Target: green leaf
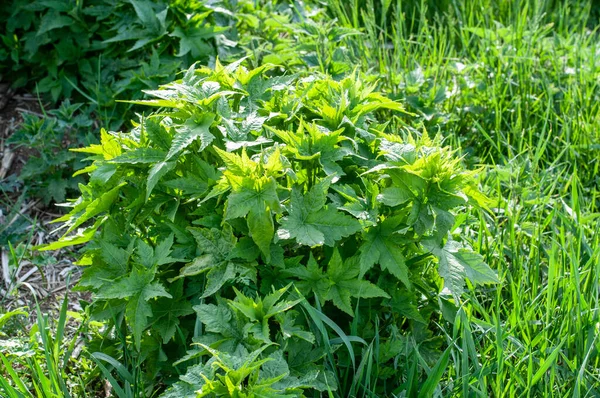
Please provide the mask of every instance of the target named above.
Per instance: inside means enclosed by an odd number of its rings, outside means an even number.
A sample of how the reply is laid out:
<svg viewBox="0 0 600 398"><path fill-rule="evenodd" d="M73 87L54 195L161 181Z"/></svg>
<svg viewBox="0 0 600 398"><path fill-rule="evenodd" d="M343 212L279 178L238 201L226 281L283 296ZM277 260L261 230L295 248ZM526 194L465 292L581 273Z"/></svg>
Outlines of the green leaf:
<svg viewBox="0 0 600 398"><path fill-rule="evenodd" d="M281 225L277 232L280 239L295 239L300 244L310 246L318 246L323 245L334 246L335 242L360 230L360 223L352 217L337 211L334 207L324 206L323 186L316 186L304 197L296 187L292 190L290 208L287 216L281 219Z"/></svg>
<svg viewBox="0 0 600 398"><path fill-rule="evenodd" d="M152 247L147 243L141 239L136 239L136 259L138 264L142 265L146 268L150 268L156 265L154 259L154 251Z"/></svg>
<svg viewBox="0 0 600 398"><path fill-rule="evenodd" d="M76 218L66 231L65 235L71 232L85 222L103 212L107 211L118 197L120 190L126 183L123 183L103 193L101 196L87 204L84 213Z"/></svg>
<svg viewBox="0 0 600 398"><path fill-rule="evenodd" d="M324 273L322 269L318 264L311 251L306 267L301 265L286 269L284 272L285 275L293 276L301 280L295 284L295 285L303 295L307 295L312 291L323 305L328 295L330 284L329 278Z"/></svg>
<svg viewBox="0 0 600 398"><path fill-rule="evenodd" d="M68 186L68 181L62 178L51 178L48 182L47 193L48 193L47 197L50 201L52 198L55 202L60 203L64 202L66 194L66 190Z"/></svg>
<svg viewBox="0 0 600 398"><path fill-rule="evenodd" d="M128 0L133 6L138 17L144 26L151 28L153 30L158 30L160 24L155 11L152 6L152 2L145 0Z"/></svg>
<svg viewBox="0 0 600 398"><path fill-rule="evenodd" d="M209 229L203 228L188 228L196 240L199 250L203 253L212 254L218 262L230 258L237 243L237 238L233 235L233 231L229 225L224 225L222 229L213 228Z"/></svg>
<svg viewBox="0 0 600 398"><path fill-rule="evenodd" d="M153 118L146 118L144 126L147 134L151 142L159 146L163 150L167 151L171 148L172 139L170 135L160 121L156 120Z"/></svg>
<svg viewBox="0 0 600 398"><path fill-rule="evenodd" d="M178 276L169 280L174 281L180 278L194 276L209 271L209 275L207 275L207 285L204 292L204 297L214 294L226 282L234 278L237 270L234 263L230 263L229 259L236 257L237 253L235 249L237 241L230 227L225 227L221 230L214 228L210 229L188 228L197 241L198 248L202 254L194 259L191 263L186 264L180 271Z"/></svg>
<svg viewBox="0 0 600 398"><path fill-rule="evenodd" d="M224 284L229 281L234 279L236 274L235 269L235 264L228 262L223 262L216 266L212 266L207 274L206 278L207 282L204 290L202 294L201 298L205 298L210 296L214 294L219 291Z"/></svg>
<svg viewBox="0 0 600 398"><path fill-rule="evenodd" d="M164 239L159 242L154 249L153 264L159 265L164 265L176 261L176 260L170 257L171 252L172 252L171 248L173 244L174 240L174 234L170 234Z"/></svg>
<svg viewBox="0 0 600 398"><path fill-rule="evenodd" d="M304 224L307 226L313 227L323 233L324 237L324 244L330 246L334 246L336 241L340 240L341 238L349 236L355 233L361 229L360 223L356 219L336 210L333 206L325 206L323 209L309 214Z"/></svg>
<svg viewBox="0 0 600 398"><path fill-rule="evenodd" d="M124 249L118 247L104 240L100 241L100 254L102 258L111 268L116 269L121 271L118 275L124 275L127 270L129 260L131 253Z"/></svg>
<svg viewBox="0 0 600 398"><path fill-rule="evenodd" d="M152 166L149 172L147 181L146 190L146 194L145 199L148 200L154 188L159 181L163 177L176 166L176 162L172 161L170 162L164 161L160 161Z"/></svg>
<svg viewBox="0 0 600 398"><path fill-rule="evenodd" d="M50 243L46 245L36 246L32 249L36 250L43 251L57 250L65 247L77 245L86 243L90 241L93 237L99 227L106 219L106 217L98 219L93 225L87 228L78 230L76 234L69 236L63 236L58 240L54 242Z"/></svg>
<svg viewBox="0 0 600 398"><path fill-rule="evenodd" d="M157 330L163 339L163 344L167 344L174 336L180 324L180 318L194 313L191 302L183 294L183 281L171 284L170 293L174 296L173 299L162 298L157 300L152 306L152 311L156 320L153 324L153 328Z"/></svg>
<svg viewBox="0 0 600 398"><path fill-rule="evenodd" d="M210 132L210 127L215 118L215 114L208 113L204 115L196 122L192 117L183 125L179 127L176 127L176 133L173 138L171 146L167 155L166 160L169 160L184 149L188 147L191 143L200 138L201 143L199 150L200 152L206 148L215 138Z"/></svg>
<svg viewBox="0 0 600 398"><path fill-rule="evenodd" d="M451 347L448 347L443 353L438 360L435 365L431 370L421 388L418 395L425 397L430 397L434 395L435 388L439 385L440 381L446 370L450 359Z"/></svg>
<svg viewBox="0 0 600 398"><path fill-rule="evenodd" d="M406 202L413 199L414 195L411 190L406 187L390 187L383 189L381 193L378 198L382 203L388 206L397 206Z"/></svg>
<svg viewBox="0 0 600 398"><path fill-rule="evenodd" d="M162 150L150 148L138 148L126 152L110 160L111 163L138 164L143 163L155 163L160 162L165 160L166 153Z"/></svg>
<svg viewBox="0 0 600 398"><path fill-rule="evenodd" d="M226 28L210 26L199 26L185 30L180 27L176 27L171 35L171 36L179 38L179 51L177 56L181 57L191 52L191 54L194 59L205 58L214 51L208 40L215 36L219 32L224 30Z"/></svg>
<svg viewBox="0 0 600 398"><path fill-rule="evenodd" d="M198 195L202 194L206 192L208 188L208 183L195 175L191 175L187 177L181 177L171 180L164 182L164 186L165 185L171 188L181 190L184 195Z"/></svg>
<svg viewBox="0 0 600 398"><path fill-rule="evenodd" d="M45 14L42 18L40 22L40 26L37 32L38 36L48 32L52 30L72 25L75 21L70 17L65 15L59 14L57 11L53 10Z"/></svg>
<svg viewBox="0 0 600 398"><path fill-rule="evenodd" d="M168 280L172 282L180 278L194 276L202 273L207 271L216 265L221 263L211 254L205 254L195 258L192 262L185 265L180 271L179 275L174 278Z"/></svg>
<svg viewBox="0 0 600 398"><path fill-rule="evenodd" d="M90 181L97 183L106 184L111 177L116 173L117 169L117 165L108 163L100 163L90 174Z"/></svg>
<svg viewBox="0 0 600 398"><path fill-rule="evenodd" d="M298 315L297 311L289 311L276 315L277 322L279 323L284 340L293 337L297 337L310 343L315 343L315 336L310 332L303 330L303 328L295 324L295 320Z"/></svg>
<svg viewBox="0 0 600 398"><path fill-rule="evenodd" d="M343 261L337 248L335 248L325 274L319 267L311 253L307 267L300 266L294 267L285 271L285 274L297 277L302 280L296 284L297 288L305 294L311 291L324 303L329 300L333 301L334 305L351 316L355 316L352 307L351 298L365 298L384 297L389 298L388 294L380 288L366 280L362 280L359 276L360 268L358 258L353 257Z"/></svg>
<svg viewBox="0 0 600 398"><path fill-rule="evenodd" d="M267 262L270 262L271 252L271 244L274 234L274 225L270 210L268 209L259 207L249 211L247 222L250 233L253 240L264 255Z"/></svg>
<svg viewBox="0 0 600 398"><path fill-rule="evenodd" d="M143 332L148 326L148 320L153 314L148 300L158 297L162 297L173 298L159 282L154 281L156 269L142 269L134 268L131 274L102 289L97 295L99 299L127 299L126 316L132 329L136 346L139 352L141 345L141 336Z"/></svg>
<svg viewBox="0 0 600 398"><path fill-rule="evenodd" d="M227 206L225 216L226 220L245 216L253 209L261 209L268 208L275 211L279 210L279 199L277 193L277 184L273 178L263 179L256 180L248 177L243 179L239 188L235 189L228 197Z"/></svg>
<svg viewBox="0 0 600 398"><path fill-rule="evenodd" d="M232 331L232 326L230 323L232 316L231 310L227 306L210 304L202 304L192 307L198 315L198 319L205 325L208 332L217 333L227 336L231 336L235 335Z"/></svg>
<svg viewBox="0 0 600 398"><path fill-rule="evenodd" d="M335 306L352 316L354 316L351 303L351 297L361 298L390 297L387 293L375 285L368 281L359 279L360 266L356 257L351 258L343 262L338 250L335 248L331 259L328 265L327 274L331 282L331 285L326 298L332 300Z"/></svg>
<svg viewBox="0 0 600 398"><path fill-rule="evenodd" d="M385 304L388 306L395 312L408 318L426 325L427 323L419 312L417 307L414 303L415 299L414 293L404 290L399 289L395 289L392 293L392 298Z"/></svg>
<svg viewBox="0 0 600 398"><path fill-rule="evenodd" d="M485 262L481 254L462 248L457 251L452 253L453 256L460 261L464 268L468 279L475 284L495 284L500 282L495 271L492 270Z"/></svg>
<svg viewBox="0 0 600 398"><path fill-rule="evenodd" d="M379 263L381 267L389 272L400 280L405 286L410 287L411 285L408 275L408 270L402 250L397 237L394 233L397 224L394 219L387 219L379 225L370 229L365 235L365 240L360 248L360 274L364 275L374 264Z"/></svg>
<svg viewBox="0 0 600 398"><path fill-rule="evenodd" d="M464 249L460 243L449 239L443 248L434 245L433 247L426 242L424 243L438 259L438 271L440 275L444 280L444 285L458 301L464 290L465 278L468 277L471 282L475 284L487 284L500 283L496 274L483 260L482 256L469 250Z"/></svg>
<svg viewBox="0 0 600 398"><path fill-rule="evenodd" d="M252 322L254 323L250 331L258 338L267 343L271 343L270 336L269 319L276 315L284 313L303 300L303 298L295 300L281 300L282 297L292 285L290 284L280 290L275 290L270 294L263 298L259 297L253 299L246 296L234 287L237 299L229 301L230 306L239 311Z"/></svg>

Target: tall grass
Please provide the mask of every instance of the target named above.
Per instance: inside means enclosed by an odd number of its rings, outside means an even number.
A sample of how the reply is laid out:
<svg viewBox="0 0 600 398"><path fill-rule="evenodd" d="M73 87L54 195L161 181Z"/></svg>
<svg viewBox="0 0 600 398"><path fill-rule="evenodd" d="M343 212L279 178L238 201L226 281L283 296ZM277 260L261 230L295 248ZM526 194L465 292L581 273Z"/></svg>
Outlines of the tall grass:
<svg viewBox="0 0 600 398"><path fill-rule="evenodd" d="M13 352L0 353L0 396L8 398L24 398L28 397L49 398L59 398L82 397L87 396L86 376L91 372L83 358L79 358L80 363L75 366L73 355L79 340L79 334L83 329L83 324L75 331L68 331L68 296L65 294L57 319L51 319L48 314L44 314L36 301L36 323L31 327L29 344L24 349ZM14 312L14 316L27 315L24 311Z"/></svg>
<svg viewBox="0 0 600 398"><path fill-rule="evenodd" d="M483 166L482 185L492 201L491 210L468 215L476 226L460 231L498 272L503 283L496 288L470 290L454 321L440 324L450 348L450 358L439 392L444 395L513 397L526 396L564 396L583 397L600 396L600 321L599 304L600 224L598 220L598 181L600 130L600 40L595 26L599 6L592 1L493 1L489 0L403 1L355 1L351 4L337 0L329 3L329 12L345 26L361 29L363 35L352 38L363 69L378 74L382 88L406 103L420 118L424 129L445 136L448 143L468 154L465 158L474 167Z"/></svg>

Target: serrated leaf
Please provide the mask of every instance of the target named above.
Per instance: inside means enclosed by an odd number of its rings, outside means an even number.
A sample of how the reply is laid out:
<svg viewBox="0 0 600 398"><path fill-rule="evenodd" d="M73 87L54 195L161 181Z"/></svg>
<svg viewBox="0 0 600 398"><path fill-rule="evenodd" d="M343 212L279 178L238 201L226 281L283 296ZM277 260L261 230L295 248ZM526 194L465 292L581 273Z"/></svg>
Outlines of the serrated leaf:
<svg viewBox="0 0 600 398"><path fill-rule="evenodd" d="M444 285L453 295L458 300L464 291L465 277L467 277L475 284L488 284L499 283L496 273L484 262L482 256L469 250L464 249L460 243L449 239L446 243L443 248L427 245L430 250L438 259L438 271L440 275L444 280Z"/></svg>
<svg viewBox="0 0 600 398"><path fill-rule="evenodd" d="M170 292L174 297L171 299L162 298L157 300L152 306L153 315L156 320L153 324L153 328L159 332L163 340L163 344L167 344L174 336L180 323L180 318L194 313L191 302L183 294L183 281L170 285Z"/></svg>
<svg viewBox="0 0 600 398"><path fill-rule="evenodd" d="M154 250L154 255L153 260L154 264L159 265L164 265L175 261L175 259L171 258L170 255L172 251L171 248L173 244L174 240L174 234L171 234L166 238L160 241L156 246Z"/></svg>
<svg viewBox="0 0 600 398"><path fill-rule="evenodd" d="M322 305L324 304L330 287L330 282L314 258L313 254L311 252L306 266L300 265L288 268L284 271L284 275L297 277L300 281L295 283L296 288L298 288L303 295L307 295L312 291L320 301Z"/></svg>
<svg viewBox="0 0 600 398"><path fill-rule="evenodd" d="M222 286L227 282L234 279L236 274L234 264L229 262L224 262L216 266L211 267L209 271L206 276L206 280L207 280L205 288L202 293L201 298L205 298L210 296L214 294L221 289Z"/></svg>
<svg viewBox="0 0 600 398"><path fill-rule="evenodd" d="M156 265L154 261L154 251L152 247L142 239L137 239L136 244L136 259L137 263L143 266L148 269Z"/></svg>
<svg viewBox="0 0 600 398"><path fill-rule="evenodd" d="M286 270L285 274L297 277L302 280L296 283L297 287L304 295L311 291L315 293L322 303L331 300L335 306L354 317L351 301L352 297L359 298L390 297L387 293L377 286L366 280L359 278L360 267L358 258L354 257L343 261L337 248L335 248L332 256L328 264L326 274L319 267L311 253L307 267L299 266Z"/></svg>
<svg viewBox="0 0 600 398"><path fill-rule="evenodd" d="M210 132L210 127L215 118L215 114L209 113L205 114L197 121L190 119L182 126L176 128L176 133L173 138L171 146L167 155L166 160L170 159L187 147L193 142L199 138L201 143L199 150L200 151L204 150L215 138Z"/></svg>
<svg viewBox="0 0 600 398"><path fill-rule="evenodd" d="M45 14L42 18L40 22L40 26L37 32L38 36L48 32L52 30L72 25L74 21L71 17L61 14L54 10L52 10Z"/></svg>
<svg viewBox="0 0 600 398"><path fill-rule="evenodd" d="M390 297L387 293L375 285L366 280L362 280L358 278L360 270L357 258L350 258L344 262L341 257L336 247L327 268L327 275L331 281L331 285L326 298L333 301L335 306L354 317L354 312L351 305L351 297L361 298Z"/></svg>
<svg viewBox="0 0 600 398"><path fill-rule="evenodd" d="M164 161L160 161L152 166L149 172L147 180L146 189L146 195L145 197L146 201L149 199L150 195L159 181L163 177L176 166L176 162L172 161L170 162Z"/></svg>
<svg viewBox="0 0 600 398"><path fill-rule="evenodd" d="M144 126L146 132L151 142L159 146L163 150L167 151L171 148L172 139L170 135L160 121L158 121L153 118L146 118ZM166 106L173 106L173 104L161 104L163 103L157 105L162 107Z"/></svg>
<svg viewBox="0 0 600 398"><path fill-rule="evenodd" d="M128 263L131 253L124 249L118 247L106 241L102 240L99 245L101 250L100 249L100 254L103 260L113 268L121 269L120 275L124 275L127 270Z"/></svg>
<svg viewBox="0 0 600 398"><path fill-rule="evenodd" d="M231 219L246 216L251 209L264 208L269 208L277 212L279 208L279 199L277 193L277 184L273 178L255 180L251 178L244 178L239 188L236 189L228 196L227 207L225 214L225 219Z"/></svg>
<svg viewBox="0 0 600 398"><path fill-rule="evenodd" d="M86 243L90 241L93 237L99 227L106 219L106 217L97 219L93 226L78 230L76 234L69 236L63 236L58 240L46 245L36 246L32 249L36 250L43 251L57 250L65 247L77 245Z"/></svg>
<svg viewBox="0 0 600 398"><path fill-rule="evenodd" d="M159 22L155 11L152 6L152 2L145 0L128 0L132 4L139 19L143 25L155 30L159 29Z"/></svg>
<svg viewBox="0 0 600 398"><path fill-rule="evenodd" d="M179 51L177 56L181 57L191 52L192 57L195 59L206 57L213 52L213 48L208 42L208 40L215 36L219 32L225 29L221 27L207 26L197 26L199 27L189 28L186 30L180 27L176 27L171 35L171 36L179 38Z"/></svg>
<svg viewBox="0 0 600 398"><path fill-rule="evenodd" d="M68 181L64 179L60 178L53 178L48 181L47 192L48 193L47 197L48 201L53 200L58 203L64 202L66 194L66 190L68 186Z"/></svg>
<svg viewBox="0 0 600 398"><path fill-rule="evenodd" d="M232 316L231 310L227 307L222 305L206 304L201 304L193 307L198 315L198 319L205 325L208 332L221 334L225 336L230 336L234 335L232 332L232 327L230 323Z"/></svg>
<svg viewBox="0 0 600 398"><path fill-rule="evenodd" d="M211 254L205 254L196 258L191 262L185 265L180 271L178 276L169 280L171 282L184 277L188 277L198 275L202 273L207 271L213 267L221 263Z"/></svg>
<svg viewBox="0 0 600 398"><path fill-rule="evenodd" d="M151 306L147 301L153 298L160 297L173 298L159 282L153 281L155 276L156 269L146 269L142 270L135 268L131 274L102 289L97 296L101 299L127 299L126 315L133 332L136 348L140 350L142 333L148 326L147 318L152 317Z"/></svg>
<svg viewBox="0 0 600 398"><path fill-rule="evenodd" d="M383 189L381 193L378 198L382 203L388 206L397 206L406 202L414 198L414 195L411 190L406 187L390 187Z"/></svg>
<svg viewBox="0 0 600 398"><path fill-rule="evenodd" d="M415 299L415 294L405 290L396 289L392 294L391 299L385 304L392 308L391 309L400 314L408 318L426 325L427 323L419 312L417 307L414 303Z"/></svg>
<svg viewBox="0 0 600 398"><path fill-rule="evenodd" d="M341 238L349 236L357 232L361 229L360 223L356 219L338 211L333 206L325 206L324 208L316 212L310 213L305 224L316 228L324 234L324 244L328 246L334 246L336 241L340 240Z"/></svg>
<svg viewBox="0 0 600 398"><path fill-rule="evenodd" d="M98 183L106 184L113 175L114 175L117 170L118 165L107 163L100 163L95 168L90 174L90 181Z"/></svg>
<svg viewBox="0 0 600 398"><path fill-rule="evenodd" d="M171 297L158 282L154 282L146 287L139 295L133 297L128 301L126 309L126 316L132 329L135 343L138 351L141 349L141 336L144 330L149 326L148 321L153 315L151 306L148 302L149 299L159 297Z"/></svg>
<svg viewBox="0 0 600 398"><path fill-rule="evenodd" d="M314 335L310 332L303 330L303 328L295 324L295 320L297 316L297 312L293 311L289 311L277 315L276 318L280 326L282 335L284 339L288 339L294 336L304 340L310 343L314 343L315 339Z"/></svg>
<svg viewBox="0 0 600 398"><path fill-rule="evenodd" d="M126 184L123 183L103 193L101 196L87 204L83 213L74 220L72 225L70 225L65 234L66 235L90 219L108 210L117 198L121 188Z"/></svg>
<svg viewBox="0 0 600 398"><path fill-rule="evenodd" d="M386 220L381 225L371 228L365 236L365 240L360 248L360 272L363 276L374 264L379 263L381 267L389 272L400 280L405 286L410 287L411 285L408 275L408 270L401 247L393 235L394 229L394 224L390 221Z"/></svg>
<svg viewBox="0 0 600 398"><path fill-rule="evenodd" d="M214 228L209 229L205 228L188 228L196 240L198 247L202 253L212 254L218 262L230 258L238 239L234 235L230 226L225 225L221 230Z"/></svg>
<svg viewBox="0 0 600 398"><path fill-rule="evenodd" d="M110 160L111 163L136 164L145 163L156 163L165 160L166 153L162 150L150 148L137 148L126 152Z"/></svg>
<svg viewBox="0 0 600 398"><path fill-rule="evenodd" d="M460 261L464 268L468 279L475 284L487 284L498 283L500 282L495 271L492 270L485 262L482 256L478 253L462 248L451 254Z"/></svg>
<svg viewBox="0 0 600 398"><path fill-rule="evenodd" d="M315 186L305 197L296 189L292 190L291 201L288 216L282 218L277 236L281 239L295 239L300 244L310 246L317 246L324 245L333 246L337 240L355 233L361 229L360 223L355 219L343 213L337 211L334 207L324 206L323 186Z"/></svg>
<svg viewBox="0 0 600 398"><path fill-rule="evenodd" d="M208 184L204 181L195 175L191 175L187 177L182 177L171 180L164 182L164 185L176 189L181 190L183 194L188 195L198 195L202 194L206 192L208 188Z"/></svg>

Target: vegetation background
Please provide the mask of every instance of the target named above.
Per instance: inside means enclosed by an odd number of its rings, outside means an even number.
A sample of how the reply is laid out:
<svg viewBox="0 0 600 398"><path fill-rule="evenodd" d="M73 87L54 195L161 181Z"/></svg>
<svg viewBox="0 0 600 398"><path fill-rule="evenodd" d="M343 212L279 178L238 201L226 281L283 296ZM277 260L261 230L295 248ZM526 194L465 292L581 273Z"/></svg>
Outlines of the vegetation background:
<svg viewBox="0 0 600 398"><path fill-rule="evenodd" d="M400 138L440 135L466 169L476 171L478 186L490 201L481 208L464 206L456 212L457 226L452 235L474 249L497 274L499 284L481 286L468 282L459 300L446 298L438 280L439 306L425 327L404 316L399 333L402 348L391 361L398 387L384 396L556 396L591 397L600 395L599 286L598 153L600 146L600 41L598 35L600 8L596 1L526 0L513 1L491 0L307 2L89 0L15 1L0 4L0 89L2 165L0 169L0 244L2 252L2 281L0 303L0 391L7 396L94 396L106 390L105 396L156 396L175 380L155 380L155 385L134 372L139 357L126 330L110 338L121 343L120 349L102 351L102 323L88 320L89 294L79 292L61 296L82 271L72 263L76 252L66 249L49 252L31 251L32 246L55 241L59 236L48 223L60 210L53 205L76 195L87 177L72 174L88 164L82 154L65 149L99 143L100 129L129 132L149 109L130 102L150 98L143 93L180 78L194 62L212 67L240 60L250 69L273 63L292 73L329 76L337 81L353 74L404 106L411 118L376 114L376 122L388 122ZM330 344L353 348L364 366L342 375L339 390L326 392L332 396L376 396L383 369L376 336L364 346L349 335L332 333ZM415 306L423 314L426 307L421 300Z"/></svg>

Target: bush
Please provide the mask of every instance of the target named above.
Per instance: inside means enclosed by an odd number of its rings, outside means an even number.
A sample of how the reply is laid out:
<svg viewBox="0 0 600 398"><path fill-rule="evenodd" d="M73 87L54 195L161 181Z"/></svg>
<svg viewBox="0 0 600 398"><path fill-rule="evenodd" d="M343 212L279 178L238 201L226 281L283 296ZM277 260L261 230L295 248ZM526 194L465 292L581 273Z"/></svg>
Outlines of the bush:
<svg viewBox="0 0 600 398"><path fill-rule="evenodd" d="M452 319L467 276L474 284L498 282L495 273L478 256L449 235L459 222L452 212L484 201L474 185L473 173L462 170L454 153L426 135L402 138L395 126L411 120L400 103L391 101L353 75L339 81L316 74L277 75L275 68L267 65L250 71L235 63L223 68L217 61L215 69L188 69L183 78L151 93L156 99L136 103L159 107L158 111L140 120L129 134L102 131L100 144L77 150L91 155L93 164L84 170L91 176L64 220L65 236L44 250L85 243L80 264L87 266L79 286L96 294L89 310L93 317L133 336L128 350L135 352L149 383L160 375L166 383L186 373L164 396L217 396L230 395L233 388L242 396L299 396L310 391L337 391L338 396L350 396L361 390L388 396L407 387L397 370L406 346L405 334L410 330L428 354L422 357L430 365L441 359L441 340L431 332L442 313ZM426 389L437 383L431 374ZM364 372L369 363L377 369Z"/></svg>

